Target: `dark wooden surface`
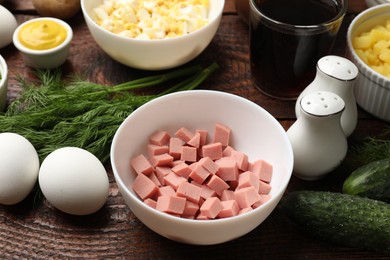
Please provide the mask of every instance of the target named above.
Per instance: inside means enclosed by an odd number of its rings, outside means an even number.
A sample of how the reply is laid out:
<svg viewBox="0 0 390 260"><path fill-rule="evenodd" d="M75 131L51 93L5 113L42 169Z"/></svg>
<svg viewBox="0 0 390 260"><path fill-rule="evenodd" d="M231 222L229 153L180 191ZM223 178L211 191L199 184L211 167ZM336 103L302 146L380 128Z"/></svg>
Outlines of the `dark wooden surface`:
<svg viewBox="0 0 390 260"><path fill-rule="evenodd" d="M57 258L158 258L162 259L181 258L242 258L275 259L386 259L384 255L335 245L315 239L293 224L277 209L258 227L247 235L233 241L213 246L194 246L177 243L157 235L146 227L136 218L125 204L119 192L110 169L110 165L107 165L110 182L110 193L106 205L98 212L89 216L77 217L61 213L48 204L45 200L36 208L32 207L32 196L14 206L0 206L0 258L38 258L42 259ZM248 47L248 28L238 17L232 0L227 0L221 25L215 38L206 50L191 63L207 65L215 61L220 65L220 69L203 84L201 88L230 92L247 98L262 106L278 119L286 130L295 120L294 108L295 102L278 101L265 96L255 89L250 79ZM92 81L109 85L119 83L152 73L132 69L119 64L107 56L95 43L84 22L83 15L80 13L68 21L74 30L74 37L69 58L62 68L67 73L82 72ZM350 163L348 157L336 171L320 181L306 182L293 177L286 192L301 189L340 191L341 184L353 167ZM8 98L8 102L12 102L21 93L16 76L33 77L31 69L25 66L20 54L12 44L0 50L8 65L10 74ZM359 109L359 121L355 131L349 140L350 147L363 137L379 135L389 125L376 119ZM364 0L351 0L348 13L341 28L334 53L341 56L345 56L346 34L348 25L353 18L366 7ZM29 0L5 1L4 5L14 13L19 23L38 16Z"/></svg>

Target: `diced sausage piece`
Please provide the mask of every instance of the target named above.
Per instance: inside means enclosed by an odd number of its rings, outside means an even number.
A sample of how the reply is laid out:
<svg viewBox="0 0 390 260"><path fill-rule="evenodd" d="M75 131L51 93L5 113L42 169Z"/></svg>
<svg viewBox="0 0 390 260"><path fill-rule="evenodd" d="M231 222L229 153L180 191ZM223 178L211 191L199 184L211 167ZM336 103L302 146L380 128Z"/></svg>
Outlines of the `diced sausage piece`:
<svg viewBox="0 0 390 260"><path fill-rule="evenodd" d="M163 154L157 155L151 157L150 160L152 164L154 167L161 166L172 166L172 165L174 158L170 155L167 153Z"/></svg>
<svg viewBox="0 0 390 260"><path fill-rule="evenodd" d="M154 172L148 175L149 179L150 179L159 187L163 186L162 185Z"/></svg>
<svg viewBox="0 0 390 260"><path fill-rule="evenodd" d="M157 208L156 207L157 202L155 200L148 198L145 200L144 199L144 203L149 206L153 208Z"/></svg>
<svg viewBox="0 0 390 260"><path fill-rule="evenodd" d="M201 147L207 143L208 132L206 130L198 129L194 132L197 133L201 134L200 135L200 147Z"/></svg>
<svg viewBox="0 0 390 260"><path fill-rule="evenodd" d="M238 215L240 215L251 211L254 209L251 207L246 207L248 208L244 208L239 211Z"/></svg>
<svg viewBox="0 0 390 260"><path fill-rule="evenodd" d="M187 142L188 145L193 147L198 148L200 147L200 135L197 131L192 138Z"/></svg>
<svg viewBox="0 0 390 260"><path fill-rule="evenodd" d="M246 172L241 173L238 178L238 184L237 189L254 186L253 187L257 190L259 190L260 185L260 181L257 175L249 171L244 171Z"/></svg>
<svg viewBox="0 0 390 260"><path fill-rule="evenodd" d="M263 195L269 194L269 193L271 190L271 185L270 185L267 183L260 180L259 185L260 183L259 187L259 191L258 189L259 194L265 194Z"/></svg>
<svg viewBox="0 0 390 260"><path fill-rule="evenodd" d="M207 144L203 146L202 147L202 156L205 157L210 157L211 160L217 160L221 158L222 158L222 144L219 142L215 143Z"/></svg>
<svg viewBox="0 0 390 260"><path fill-rule="evenodd" d="M224 190L221 195L221 201L235 200L234 199L234 191L232 190L227 189L229 190Z"/></svg>
<svg viewBox="0 0 390 260"><path fill-rule="evenodd" d="M212 142L217 143L215 142L220 142L224 148L225 147L228 146L230 141L230 137L231 129L221 124L217 123L214 128L214 136Z"/></svg>
<svg viewBox="0 0 390 260"><path fill-rule="evenodd" d="M148 198L152 198L158 190L158 186L144 174L138 174L135 179L132 185L132 187L135 192L142 200L144 200Z"/></svg>
<svg viewBox="0 0 390 260"><path fill-rule="evenodd" d="M198 162L200 165L212 174L216 174L219 169L219 167L214 161L209 158L211 157L202 157Z"/></svg>
<svg viewBox="0 0 390 260"><path fill-rule="evenodd" d="M166 176L170 173L172 172L170 167L156 167L155 170L156 177L158 178L160 183L163 185L165 185L165 179L164 181L165 176Z"/></svg>
<svg viewBox="0 0 390 260"><path fill-rule="evenodd" d="M188 179L190 174L192 171L189 165L184 162L182 162L174 166L171 170L176 173L176 174L185 178Z"/></svg>
<svg viewBox="0 0 390 260"><path fill-rule="evenodd" d="M159 187L159 188L156 194L157 197L162 196L176 196L176 191L172 188L173 187L168 185L168 186Z"/></svg>
<svg viewBox="0 0 390 260"><path fill-rule="evenodd" d="M149 144L147 146L148 154L151 156L167 153L169 153L169 147L167 145L159 146L161 145Z"/></svg>
<svg viewBox="0 0 390 260"><path fill-rule="evenodd" d="M179 159L180 159L181 155L182 147L184 144L184 142L180 139L176 137L171 137L169 143L169 154L175 158L176 160Z"/></svg>
<svg viewBox="0 0 390 260"><path fill-rule="evenodd" d="M183 214L186 202L186 199L184 198L173 196L159 196L157 200L156 209L163 212L180 215Z"/></svg>
<svg viewBox="0 0 390 260"><path fill-rule="evenodd" d="M185 204L185 207L183 212L183 216L187 217L192 216L193 219L195 215L196 215L199 209L199 205L198 204L191 201L187 200Z"/></svg>
<svg viewBox="0 0 390 260"><path fill-rule="evenodd" d="M205 200L205 201L200 208L200 213L203 215L208 217L209 218L213 219L218 216L218 215L223 208L221 201L216 197L211 197Z"/></svg>
<svg viewBox="0 0 390 260"><path fill-rule="evenodd" d="M167 185L169 185L176 191L179 185L183 182L187 182L187 179L183 177L179 176L173 172L172 172L165 176L164 178L166 186Z"/></svg>
<svg viewBox="0 0 390 260"><path fill-rule="evenodd" d="M201 214L197 214L199 215L195 218L198 220L208 220L212 219L207 216L200 213Z"/></svg>
<svg viewBox="0 0 390 260"><path fill-rule="evenodd" d="M172 163L172 168L182 163L184 163L184 161L180 160L174 160Z"/></svg>
<svg viewBox="0 0 390 260"><path fill-rule="evenodd" d="M182 148L180 160L188 162L196 162L197 160L197 148L188 146L183 146Z"/></svg>
<svg viewBox="0 0 390 260"><path fill-rule="evenodd" d="M248 157L245 153L233 150L231 153L231 157L235 159L237 163L237 167L242 171L247 171L248 169Z"/></svg>
<svg viewBox="0 0 390 260"><path fill-rule="evenodd" d="M254 209L260 206L269 200L272 197L269 195L261 195L261 200L253 204L252 207Z"/></svg>
<svg viewBox="0 0 390 260"><path fill-rule="evenodd" d="M232 147L230 146L228 146L223 149L223 153L222 156L225 157L230 157L232 152L236 150Z"/></svg>
<svg viewBox="0 0 390 260"><path fill-rule="evenodd" d="M146 157L142 154L140 154L132 159L130 163L133 168L136 172L138 174L143 174L147 175L153 172L154 170L153 166L151 164Z"/></svg>
<svg viewBox="0 0 390 260"><path fill-rule="evenodd" d="M149 141L152 144L158 145L163 146L161 145L166 145L169 143L170 137L170 135L165 131L159 130L155 132L150 136Z"/></svg>
<svg viewBox="0 0 390 260"><path fill-rule="evenodd" d="M234 197L238 204L241 209L245 208L250 207L255 203L260 200L261 200L261 198L257 190L253 187L248 187L240 189L234 191Z"/></svg>
<svg viewBox="0 0 390 260"><path fill-rule="evenodd" d="M223 191L229 188L229 186L226 182L216 175L212 175L210 179L208 181L206 185L217 193L218 196L221 196Z"/></svg>
<svg viewBox="0 0 390 260"><path fill-rule="evenodd" d="M186 199L195 203L198 203L200 199L202 188L188 182L182 182L178 187L178 188L176 191L176 196L186 198Z"/></svg>
<svg viewBox="0 0 390 260"><path fill-rule="evenodd" d="M267 162L263 160L258 160L254 162L253 163L250 169L250 171L258 175L259 179L265 182L270 182L272 178L273 166Z"/></svg>
<svg viewBox="0 0 390 260"><path fill-rule="evenodd" d="M216 192L206 185L204 183L201 187L202 189L201 194L201 198L206 199L210 197L213 197L217 195Z"/></svg>
<svg viewBox="0 0 390 260"><path fill-rule="evenodd" d="M211 173L209 172L205 169L198 163L196 163L192 171L189 176L190 178L199 184L203 184L203 183L208 177Z"/></svg>
<svg viewBox="0 0 390 260"><path fill-rule="evenodd" d="M188 129L184 127L182 127L175 132L175 136L179 138L186 143L191 140L191 139L194 135L194 133Z"/></svg>
<svg viewBox="0 0 390 260"><path fill-rule="evenodd" d="M235 216L239 213L239 207L236 201L234 200L229 200L225 201L221 201L222 206L223 208L218 215L218 217L223 218Z"/></svg>
<svg viewBox="0 0 390 260"><path fill-rule="evenodd" d="M225 181L234 181L238 180L239 169L238 169L237 165L236 160L231 158L232 157L223 157L220 159L215 161L219 168L218 172L216 173L219 177Z"/></svg>

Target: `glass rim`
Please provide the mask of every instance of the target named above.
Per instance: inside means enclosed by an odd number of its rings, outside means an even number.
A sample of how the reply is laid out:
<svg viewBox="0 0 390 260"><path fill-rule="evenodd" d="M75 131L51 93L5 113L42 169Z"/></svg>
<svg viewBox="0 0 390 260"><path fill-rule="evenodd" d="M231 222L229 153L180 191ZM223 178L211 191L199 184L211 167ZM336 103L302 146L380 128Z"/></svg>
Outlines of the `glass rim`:
<svg viewBox="0 0 390 260"><path fill-rule="evenodd" d="M263 17L267 22L271 24L271 23L282 27L286 29L300 30L301 29L305 30L310 29L314 30L319 29L326 27L328 27L335 23L344 17L346 13L348 5L348 0L340 0L341 4L342 2L342 7L339 11L336 16L329 20L325 22L317 24L309 25L296 25L283 22L273 19L262 12L259 9L255 3L255 0L249 0L250 7L250 11L253 10L256 12L256 15Z"/></svg>

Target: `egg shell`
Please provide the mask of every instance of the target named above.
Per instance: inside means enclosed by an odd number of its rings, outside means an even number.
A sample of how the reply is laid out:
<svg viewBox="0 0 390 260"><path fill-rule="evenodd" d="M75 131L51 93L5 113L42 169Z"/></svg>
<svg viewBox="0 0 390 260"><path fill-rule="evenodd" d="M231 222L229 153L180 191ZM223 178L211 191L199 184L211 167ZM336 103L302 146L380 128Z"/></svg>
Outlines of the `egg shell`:
<svg viewBox="0 0 390 260"><path fill-rule="evenodd" d="M65 147L56 150L49 154L43 161L39 171L39 184L43 194L48 201L56 208L66 213L74 215L86 215L91 214L99 210L106 202L108 195L109 182L106 170L98 158L91 153L83 149L74 147Z"/></svg>
<svg viewBox="0 0 390 260"><path fill-rule="evenodd" d="M37 181L39 169L39 157L33 145L24 137L18 134L12 133L0 133L0 163L1 167L0 172L0 204L10 205L17 204L27 197L34 187Z"/></svg>
<svg viewBox="0 0 390 260"><path fill-rule="evenodd" d="M1 19L0 26L0 48L2 48L10 44L12 41L13 34L16 29L18 25L16 20L12 13L7 9L4 6L0 5L0 15Z"/></svg>

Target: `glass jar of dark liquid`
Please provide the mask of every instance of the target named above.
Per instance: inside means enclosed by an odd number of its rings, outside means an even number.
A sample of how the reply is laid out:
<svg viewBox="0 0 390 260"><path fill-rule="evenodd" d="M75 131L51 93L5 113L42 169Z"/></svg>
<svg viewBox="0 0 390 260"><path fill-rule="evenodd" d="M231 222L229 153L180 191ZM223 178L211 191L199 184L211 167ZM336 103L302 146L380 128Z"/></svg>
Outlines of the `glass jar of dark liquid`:
<svg viewBox="0 0 390 260"><path fill-rule="evenodd" d="M314 79L316 71L316 63L322 57L330 53L347 8L347 0L249 0L250 10L250 63L252 78L257 88L267 95L280 99L293 100L297 98L302 90Z"/></svg>

